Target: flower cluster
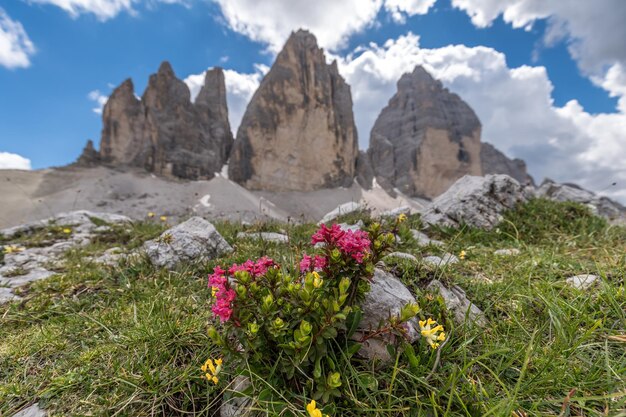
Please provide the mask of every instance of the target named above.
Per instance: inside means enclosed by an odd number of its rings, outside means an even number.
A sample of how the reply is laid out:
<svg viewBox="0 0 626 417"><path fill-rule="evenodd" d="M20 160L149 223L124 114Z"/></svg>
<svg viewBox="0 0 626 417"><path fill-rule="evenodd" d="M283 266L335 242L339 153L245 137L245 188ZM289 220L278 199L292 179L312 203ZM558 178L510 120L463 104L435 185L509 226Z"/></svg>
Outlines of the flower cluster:
<svg viewBox="0 0 626 417"><path fill-rule="evenodd" d="M359 263L362 263L364 259L370 252L370 241L367 232L361 231L344 230L337 224L333 224L330 228L323 224L320 229L311 237L311 245L322 243L329 246L336 246L343 254L351 257Z"/></svg>
<svg viewBox="0 0 626 417"><path fill-rule="evenodd" d="M234 264L230 267L228 271L230 275L234 275L237 271L245 271L249 273L254 277L258 277L265 274L269 268L273 268L279 266L271 258L264 256L256 261L248 260L242 264Z"/></svg>
<svg viewBox="0 0 626 417"><path fill-rule="evenodd" d="M204 372L207 380L211 381L216 385L219 381L218 375L220 372L222 367L223 359L218 359L212 360L214 359L208 358L201 368L202 372Z"/></svg>
<svg viewBox="0 0 626 417"><path fill-rule="evenodd" d="M327 260L324 256L316 255L314 257L304 254L300 263L300 270L303 274L305 272L309 272L312 270L316 271L320 271L325 268L327 264Z"/></svg>
<svg viewBox="0 0 626 417"><path fill-rule="evenodd" d="M229 287L228 280L225 274L226 272L218 266L214 268L214 272L209 276L208 285L212 290L212 294L215 298L212 308L212 311L215 316L220 318L221 323L229 320L232 314L232 303L236 297L235 291Z"/></svg>
<svg viewBox="0 0 626 417"><path fill-rule="evenodd" d="M439 346L439 342L445 340L446 336L442 325L436 325L436 321L435 321L430 318L426 321L418 321L421 329L421 334L426 340L429 345L435 350ZM437 326L432 327L433 325Z"/></svg>

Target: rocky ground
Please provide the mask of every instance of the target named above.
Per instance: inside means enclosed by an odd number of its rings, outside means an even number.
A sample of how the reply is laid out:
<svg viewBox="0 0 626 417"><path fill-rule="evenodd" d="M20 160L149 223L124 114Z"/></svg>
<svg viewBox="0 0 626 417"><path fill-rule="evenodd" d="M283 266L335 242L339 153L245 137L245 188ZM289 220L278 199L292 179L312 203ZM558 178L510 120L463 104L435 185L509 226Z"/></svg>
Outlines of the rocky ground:
<svg viewBox="0 0 626 417"><path fill-rule="evenodd" d="M68 167L66 168L35 171L0 170L0 193L3 197L3 203L0 207L0 227L9 227L79 209L121 214L136 220L143 219L151 212L169 217L174 221L197 215L213 219L235 220L249 222L271 219L285 221L289 218L298 221L317 221L326 213L345 202L360 202L377 212L409 205L415 210L423 209L425 201L409 199L400 195L392 197L379 188L364 190L356 184L351 187L309 192L285 192L249 191L221 175L209 181L180 181L162 178L140 171L114 169L103 167L86 168Z"/></svg>
<svg viewBox="0 0 626 417"><path fill-rule="evenodd" d="M371 291L363 307L364 321L393 310L396 301L417 299L425 316L437 317L447 330L449 341L436 352L426 349L418 338L414 343L415 355L399 351L397 357L373 339L363 354L370 359L345 365L355 398L345 399L333 415L351 416L446 415L617 415L626 408L626 355L625 229L593 215L585 205L529 198L524 188L501 177L489 177L481 182L463 187L472 193L443 195L421 216L404 208L388 214L394 219L403 212L409 215L391 253L378 264ZM156 217L133 220L119 215L78 211L0 231L0 286L3 296L0 307L0 415L38 416L51 415L216 415L230 391L226 386L207 385L198 369L212 349L205 330L209 318L206 274L216 264L227 265L267 254L286 266L309 245L310 236L318 226L314 223L285 223L272 220L246 225L239 222L217 221L213 224L197 216L181 223ZM382 220L352 203L328 215L325 219L356 230ZM372 360L388 364L371 367Z"/></svg>

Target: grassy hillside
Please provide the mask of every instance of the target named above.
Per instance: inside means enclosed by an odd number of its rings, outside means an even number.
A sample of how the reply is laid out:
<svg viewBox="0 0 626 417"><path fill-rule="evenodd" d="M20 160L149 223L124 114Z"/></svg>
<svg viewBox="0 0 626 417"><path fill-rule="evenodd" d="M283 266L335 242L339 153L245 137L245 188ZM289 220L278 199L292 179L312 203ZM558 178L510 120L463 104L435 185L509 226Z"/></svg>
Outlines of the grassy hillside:
<svg viewBox="0 0 626 417"><path fill-rule="evenodd" d="M448 340L438 351L430 349L421 340L413 347L414 357L406 348L394 351L395 362L384 368L362 360L339 364L349 393L323 410L333 416L626 416L626 228L608 225L579 205L535 200L507 213L500 227L492 231L445 229L430 230L430 236L444 241L445 247L420 247L406 234L396 250L417 255L466 252L463 260L442 270L408 261L389 262L386 267L400 277L415 294L425 315L435 317L446 329ZM228 378L218 386L204 379L200 367L214 349L206 333L211 316L206 277L216 264L228 265L267 255L284 265L292 265L307 246L316 225L260 224L245 227L234 223L216 223L218 230L236 250L226 258L202 264L186 265L173 272L156 269L145 259L126 261L116 268L95 265L85 258L115 246L133 248L163 232L165 225L149 221L134 224L131 231L118 228L102 233L92 245L66 253L66 264L56 276L21 289L23 300L0 306L0 415L10 416L27 404L37 401L53 415L134 416L216 415ZM435 277L446 283L460 285L490 321L486 328L454 325L440 298L424 293L424 286ZM238 231L251 230L284 231L291 239L290 245L262 243L236 237ZM591 272L601 277L599 284L583 292L564 284L567 277ZM281 393L269 386L256 406L265 411L283 408ZM304 399L290 400L283 415L306 415ZM519 248L518 256L497 256L494 249ZM25 246L36 245L41 236L25 236L20 243ZM365 212L341 220L372 222ZM418 229L419 218L412 215L407 222Z"/></svg>

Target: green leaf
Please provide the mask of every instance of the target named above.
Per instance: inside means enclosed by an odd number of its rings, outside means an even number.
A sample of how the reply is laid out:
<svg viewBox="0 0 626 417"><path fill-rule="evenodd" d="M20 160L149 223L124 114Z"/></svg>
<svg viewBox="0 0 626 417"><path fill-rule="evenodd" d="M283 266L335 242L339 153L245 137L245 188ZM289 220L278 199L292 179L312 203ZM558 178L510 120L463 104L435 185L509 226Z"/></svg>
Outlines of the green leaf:
<svg viewBox="0 0 626 417"><path fill-rule="evenodd" d="M347 320L348 324L348 329L349 329L346 335L347 338L351 338L354 334L358 328L358 326L360 323L362 317L362 313L360 309L356 309L348 316Z"/></svg>

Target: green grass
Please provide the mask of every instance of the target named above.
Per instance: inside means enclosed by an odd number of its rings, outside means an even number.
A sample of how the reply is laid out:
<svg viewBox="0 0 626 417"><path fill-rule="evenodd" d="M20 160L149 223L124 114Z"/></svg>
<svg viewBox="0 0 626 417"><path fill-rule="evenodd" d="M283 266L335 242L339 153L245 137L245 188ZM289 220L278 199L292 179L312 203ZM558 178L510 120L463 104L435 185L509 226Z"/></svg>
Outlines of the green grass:
<svg viewBox="0 0 626 417"><path fill-rule="evenodd" d="M613 337L626 334L626 229L608 225L579 205L534 200L506 214L501 227L488 232L468 228L432 230L430 236L445 241L445 248L418 248L409 236L403 236L399 249L419 256L466 250L466 259L443 270L403 261L387 265L416 293L425 317L435 317L446 326L449 339L440 352L440 359L421 342L395 350L395 362L383 368L366 361L348 363L335 356L350 394L323 410L333 416L626 416L626 343ZM67 265L58 275L20 290L23 300L0 306L0 415L8 415L37 400L54 415L131 416L216 415L227 382L216 386L203 379L199 368L206 358L215 354L206 333L210 317L206 276L215 264L227 265L266 255L291 266L303 251L310 251L308 241L317 226L273 223L244 226L234 223L217 223L218 230L236 249L229 257L204 264L186 265L173 273L156 269L143 259L111 268L89 264L84 257L118 245L130 249L161 233L163 226L154 222L135 223L131 232L119 227L101 234L90 246L67 253ZM469 298L485 312L490 324L484 329L453 324L440 299L422 292L426 284L434 277L465 288ZM268 387L256 406L265 410L288 410L303 417L305 399L282 403L274 387ZM241 230L281 231L290 236L290 246L235 239ZM602 282L591 290L578 291L563 284L566 277L583 273L596 273ZM44 230L36 236L21 236L19 244L36 246L49 237ZM520 256L494 256L494 249L519 247ZM371 221L365 213L356 213L349 220ZM419 218L411 217L412 225L419 226Z"/></svg>

